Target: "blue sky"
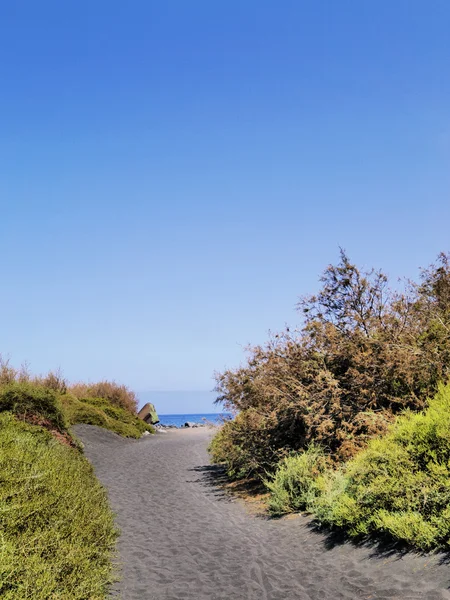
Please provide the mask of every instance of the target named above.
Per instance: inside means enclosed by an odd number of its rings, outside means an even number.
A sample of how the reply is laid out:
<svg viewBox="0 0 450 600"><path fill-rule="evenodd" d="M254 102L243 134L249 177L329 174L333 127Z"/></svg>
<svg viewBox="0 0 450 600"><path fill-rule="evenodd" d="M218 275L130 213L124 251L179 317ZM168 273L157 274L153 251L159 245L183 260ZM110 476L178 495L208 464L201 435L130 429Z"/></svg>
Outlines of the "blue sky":
<svg viewBox="0 0 450 600"><path fill-rule="evenodd" d="M265 341L268 332L297 321L294 306L299 295L315 291L321 271L337 258L340 244L359 265L381 267L393 277L416 276L418 267L431 263L439 251L449 249L450 127L450 4L446 1L323 1L184 0L115 2L100 0L55 2L23 0L0 7L0 203L0 242L3 288L0 298L1 351L17 364L28 360L33 371L43 372L60 366L70 380L113 378L139 390L211 390L213 371L240 364L245 344ZM194 411L201 407L182 403L170 412Z"/></svg>

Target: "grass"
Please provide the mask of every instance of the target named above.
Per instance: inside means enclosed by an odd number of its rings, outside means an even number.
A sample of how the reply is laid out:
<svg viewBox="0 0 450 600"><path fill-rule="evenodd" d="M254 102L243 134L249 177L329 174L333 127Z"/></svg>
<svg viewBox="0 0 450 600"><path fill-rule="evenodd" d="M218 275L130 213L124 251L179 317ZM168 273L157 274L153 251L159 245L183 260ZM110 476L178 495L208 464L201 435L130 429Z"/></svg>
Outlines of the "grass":
<svg viewBox="0 0 450 600"><path fill-rule="evenodd" d="M61 403L57 394L54 390L27 382L13 382L0 387L0 411L10 411L23 420L35 420L37 417L43 421L48 425L61 433L67 432L67 421L62 409Z"/></svg>
<svg viewBox="0 0 450 600"><path fill-rule="evenodd" d="M43 428L21 422L9 412L0 414L0 595L3 600L99 600L105 597L112 572L111 559L117 534L104 490L95 477L89 463L77 449L61 443Z"/></svg>
<svg viewBox="0 0 450 600"><path fill-rule="evenodd" d="M77 423L88 423L104 427L124 436L138 438L146 431L155 431L135 415L132 392L123 386L106 382L89 387L86 398L76 398L59 373L33 379L24 368L18 372L0 359L0 597L4 600L102 600L106 598L113 575L112 560L117 532L104 489L96 479L89 463L84 457L76 440L71 434L70 427ZM104 393L106 397L92 397L93 390ZM84 387L78 384L76 391L80 393Z"/></svg>
<svg viewBox="0 0 450 600"><path fill-rule="evenodd" d="M94 425L108 429L122 436L139 439L145 431L154 433L154 428L146 423L128 410L111 404L110 401L103 398L85 398L79 399L71 394L66 394L61 397L62 408L69 425L81 423Z"/></svg>

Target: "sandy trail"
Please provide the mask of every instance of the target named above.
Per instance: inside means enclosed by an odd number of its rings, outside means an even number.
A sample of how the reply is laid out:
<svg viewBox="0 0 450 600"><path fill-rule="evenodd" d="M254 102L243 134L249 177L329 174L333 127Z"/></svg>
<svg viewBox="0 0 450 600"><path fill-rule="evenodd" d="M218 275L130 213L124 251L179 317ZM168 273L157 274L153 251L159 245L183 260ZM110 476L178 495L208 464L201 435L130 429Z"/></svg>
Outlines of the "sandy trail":
<svg viewBox="0 0 450 600"><path fill-rule="evenodd" d="M382 600L450 599L450 567L441 556L418 556L413 554L383 553L374 548L356 547L349 543L333 545L326 535L311 531L306 518L271 520L252 515L241 501L231 499L211 482L206 446L211 434L207 429L179 430L147 437L137 442L123 439L110 432L82 424L74 429L84 443L86 454L93 464L97 475L107 489L121 532L118 549L122 568L121 579L111 595L126 600L345 600L351 599Z"/></svg>

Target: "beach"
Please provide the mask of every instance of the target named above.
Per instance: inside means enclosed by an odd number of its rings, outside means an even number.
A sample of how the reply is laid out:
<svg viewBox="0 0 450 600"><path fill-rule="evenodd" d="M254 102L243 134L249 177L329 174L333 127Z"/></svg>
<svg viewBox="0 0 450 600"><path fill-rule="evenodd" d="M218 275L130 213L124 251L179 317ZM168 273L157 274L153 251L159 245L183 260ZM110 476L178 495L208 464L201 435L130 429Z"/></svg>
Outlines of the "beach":
<svg viewBox="0 0 450 600"><path fill-rule="evenodd" d="M112 589L111 596L131 600L345 600L355 599L376 600L450 599L450 566L445 555L422 555L383 549L376 545L356 545L334 539L329 533L314 531L309 518L301 516L276 520L253 513L245 502L227 493L217 484L217 468L210 466L206 448L213 431L209 428L183 429L149 435L138 441L124 439L109 431L88 425L76 425L74 431L85 447L85 454L93 465L97 476L106 488L121 531L118 547L118 563L121 579Z"/></svg>

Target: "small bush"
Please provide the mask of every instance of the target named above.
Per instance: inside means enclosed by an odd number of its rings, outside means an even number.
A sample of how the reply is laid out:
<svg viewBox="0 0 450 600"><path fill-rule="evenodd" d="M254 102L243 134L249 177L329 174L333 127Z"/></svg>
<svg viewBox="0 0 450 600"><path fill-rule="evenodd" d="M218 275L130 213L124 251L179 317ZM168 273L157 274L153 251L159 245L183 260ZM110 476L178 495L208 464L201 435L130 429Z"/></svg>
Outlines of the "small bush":
<svg viewBox="0 0 450 600"><path fill-rule="evenodd" d="M63 434L67 429L67 423L57 393L51 389L31 384L26 382L22 383L13 382L0 386L0 411L9 411L13 413L22 420L27 420L36 423L41 423L54 428Z"/></svg>
<svg viewBox="0 0 450 600"><path fill-rule="evenodd" d="M78 399L97 398L101 398L109 401L110 404L126 410L136 415L138 402L135 393L126 386L115 383L117 382L102 381L97 383L91 384L78 383L71 386L68 391Z"/></svg>
<svg viewBox="0 0 450 600"><path fill-rule="evenodd" d="M450 385L440 386L437 395L430 401L426 410L420 413L407 413L399 418L386 437L370 441L368 447L347 464L343 473L328 474L320 480L321 494L316 502L315 511L319 520L334 526L343 527L353 536L382 533L424 550L439 547L449 547L450 543Z"/></svg>
<svg viewBox="0 0 450 600"><path fill-rule="evenodd" d="M61 444L42 428L20 422L10 413L2 413L0 417L0 532L1 548L0 571L0 597L4 600L100 600L106 597L112 569L111 557L117 534L105 491L97 481L87 460L77 450Z"/></svg>
<svg viewBox="0 0 450 600"><path fill-rule="evenodd" d="M308 449L300 453L286 457L281 462L273 478L265 482L266 486L270 492L268 503L269 510L274 516L301 510L312 511L316 499L320 492L317 482L319 478L330 467L330 462L320 447L311 445Z"/></svg>
<svg viewBox="0 0 450 600"><path fill-rule="evenodd" d="M238 414L234 419L225 422L211 441L209 448L211 459L214 463L223 464L226 468L228 476L233 479L250 478L258 478L263 479L264 475L286 454L274 446L272 438L273 426L271 416L262 415L253 409L249 409Z"/></svg>

